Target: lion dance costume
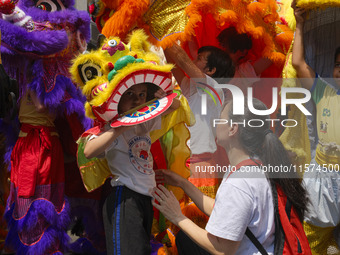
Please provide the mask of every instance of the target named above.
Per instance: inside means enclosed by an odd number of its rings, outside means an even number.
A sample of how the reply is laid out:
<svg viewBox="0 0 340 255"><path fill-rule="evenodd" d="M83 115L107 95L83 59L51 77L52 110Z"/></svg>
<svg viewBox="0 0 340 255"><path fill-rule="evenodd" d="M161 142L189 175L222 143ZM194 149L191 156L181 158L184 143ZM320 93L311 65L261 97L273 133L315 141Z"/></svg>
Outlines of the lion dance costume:
<svg viewBox="0 0 340 255"><path fill-rule="evenodd" d="M70 60L77 54L85 50L86 42L89 38L89 17L87 13L74 9L74 0L48 1L18 0L20 1L2 1L1 10L0 28L2 35L1 49L3 64L8 74L18 81L20 93L20 110L19 114L20 128L19 137L12 152L10 151L5 155L5 159L8 163L11 157L11 185L5 213L9 232L6 239L6 248L14 250L18 254L61 254L65 251L69 241L66 231L70 221L70 206L64 195L65 178L64 167L64 156L75 157L76 148L75 141L84 130L90 127L91 121L85 117L85 112L83 106L85 99L81 93L71 81L69 72ZM39 112L34 105L35 98L47 109ZM9 148L14 146L6 141Z"/></svg>
<svg viewBox="0 0 340 255"><path fill-rule="evenodd" d="M335 182L339 177L338 172L328 171L333 164L337 165L340 159L336 156L333 163L329 156L320 157L321 154L317 144L323 142L319 139L316 129L320 132L324 132L320 126L316 127L314 118L307 118L295 105L290 111L288 117L297 121L300 124L295 128L287 128L280 138L286 148L292 151L297 155L296 160L296 164L302 166L311 164L310 168L305 169L304 177L310 197L310 210L306 213L305 218L304 227L313 255L326 254L340 254L339 243L339 215L337 199L338 195L338 187L334 193L332 186L325 184L332 177ZM304 27L304 35L305 55L306 61L318 75L323 78L328 78L332 77L331 71L334 66L334 52L336 48L340 46L340 40L338 36L330 36L330 33L339 34L339 24L340 2L335 0L299 0L296 5L306 9L307 14ZM288 55L283 75L286 78L283 86L290 87L297 87L301 86L295 79L297 74L291 64L291 51ZM295 30L295 20L292 8L290 8L291 1L283 1L286 10L285 16L291 28ZM324 167L327 166L328 170L317 172L320 166ZM315 111L312 107L308 109L316 116ZM293 94L292 98L299 96ZM330 153L334 150L331 147ZM312 167L313 163L316 167Z"/></svg>

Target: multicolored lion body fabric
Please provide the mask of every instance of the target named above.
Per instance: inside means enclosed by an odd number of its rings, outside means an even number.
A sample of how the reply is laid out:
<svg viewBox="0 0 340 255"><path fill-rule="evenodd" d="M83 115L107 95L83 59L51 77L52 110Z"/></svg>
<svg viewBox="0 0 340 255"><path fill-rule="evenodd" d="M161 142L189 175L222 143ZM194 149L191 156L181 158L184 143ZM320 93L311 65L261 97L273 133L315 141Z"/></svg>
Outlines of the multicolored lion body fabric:
<svg viewBox="0 0 340 255"><path fill-rule="evenodd" d="M70 221L70 207L68 202L65 198L65 177L64 166L66 170L66 177L77 168L75 161L76 148L75 141L83 131L91 126L91 120L85 117L84 104L85 98L77 87L72 83L69 72L70 60L85 50L90 36L89 26L90 20L88 13L74 9L74 0L21 0L17 1L3 1L0 7L1 52L3 65L11 78L15 78L19 83L20 104L31 99L33 93L46 109L45 116L54 116L52 122L47 125L36 124L37 110L32 107L35 112L32 116L23 118L23 111L25 107L21 107L19 114L20 125L21 129L15 147L13 142L6 140L8 151L4 158L11 168L11 188L5 213L9 231L6 241L6 248L14 251L18 254L61 254L65 251L69 241L66 231ZM1 130L12 131L9 127L17 125L3 120L1 124Z"/></svg>
<svg viewBox="0 0 340 255"><path fill-rule="evenodd" d="M137 124L158 115L171 104L174 93L172 93L171 69L174 65L161 63L161 58L151 50L151 45L148 41L148 36L141 30L134 30L124 44L118 36L107 38L98 50L80 55L74 60L71 68L72 78L81 88L83 93L87 98L85 106L87 116L94 119L96 126L84 133L78 141L78 150L77 159L84 185L89 192L96 192L100 186L104 184L106 179L112 176L106 158L95 158L87 159L84 154L84 148L89 138L102 132L102 127L109 122L111 126ZM189 132L186 126L191 124L192 116L186 97L180 96L181 107L167 116L162 116L162 125L161 129L150 132L152 145L151 152L156 168L167 168L186 178L191 174L185 164L191 153L186 143L190 136ZM154 94L154 89L161 89L167 93L167 97L154 101L160 105L152 103L129 114L118 114L118 108L119 102L123 93L136 84L148 83L148 95ZM156 212L153 234L161 236L159 240L163 239L167 227L163 218ZM178 199L182 199L184 195L182 190L174 187L170 187ZM158 244L151 243L155 251L159 248ZM140 156L147 157L145 151L140 151ZM166 145L161 147L157 140Z"/></svg>

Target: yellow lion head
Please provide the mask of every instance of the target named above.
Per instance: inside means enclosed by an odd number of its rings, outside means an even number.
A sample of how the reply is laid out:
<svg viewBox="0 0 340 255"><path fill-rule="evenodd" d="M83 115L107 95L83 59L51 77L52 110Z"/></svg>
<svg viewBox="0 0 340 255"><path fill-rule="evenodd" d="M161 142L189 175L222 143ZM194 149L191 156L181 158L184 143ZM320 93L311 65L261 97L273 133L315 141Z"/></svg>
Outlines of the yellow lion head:
<svg viewBox="0 0 340 255"><path fill-rule="evenodd" d="M70 70L72 75L72 79L78 84L82 90L83 94L87 97L87 101L85 105L86 115L101 122L108 122L118 116L118 105L122 94L128 89L134 85L142 83L151 83L158 86L166 92L172 89L171 74L172 64L160 65L161 58L150 50L150 44L148 43L146 34L141 30L135 30L129 38L129 42L127 45L117 37L111 37L105 40L100 49L79 56L74 60Z"/></svg>

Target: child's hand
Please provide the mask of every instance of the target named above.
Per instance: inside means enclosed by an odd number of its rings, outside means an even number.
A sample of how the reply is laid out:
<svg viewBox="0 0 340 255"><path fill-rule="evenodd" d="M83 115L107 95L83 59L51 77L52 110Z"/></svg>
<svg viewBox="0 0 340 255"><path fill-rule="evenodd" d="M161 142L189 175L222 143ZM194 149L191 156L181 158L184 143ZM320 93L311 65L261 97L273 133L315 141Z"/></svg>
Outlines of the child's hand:
<svg viewBox="0 0 340 255"><path fill-rule="evenodd" d="M297 7L296 4L296 0L294 0L291 5L291 6L294 10L294 14L296 21L297 25L299 23L304 23L306 14L305 16L306 10L303 8Z"/></svg>
<svg viewBox="0 0 340 255"><path fill-rule="evenodd" d="M158 89L154 94L154 97L160 99L166 96L167 95L162 89Z"/></svg>

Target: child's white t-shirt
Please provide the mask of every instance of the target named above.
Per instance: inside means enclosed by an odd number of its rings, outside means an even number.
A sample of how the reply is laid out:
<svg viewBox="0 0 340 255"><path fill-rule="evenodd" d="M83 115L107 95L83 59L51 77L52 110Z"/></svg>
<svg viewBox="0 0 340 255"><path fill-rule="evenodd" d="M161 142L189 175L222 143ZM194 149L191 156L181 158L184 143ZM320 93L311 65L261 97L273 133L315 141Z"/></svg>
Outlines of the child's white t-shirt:
<svg viewBox="0 0 340 255"><path fill-rule="evenodd" d="M188 100L189 105L193 114L195 118L195 124L189 127L190 135L189 146L192 154L198 155L204 153L213 153L217 150L216 141L216 128L213 127L214 123L213 124L214 119L219 119L222 108L221 101L223 105L224 101L224 97L222 89L216 88L217 82L212 78L206 75L206 82L209 86L213 87L218 94L218 96L206 86L202 85L202 88L209 91L212 96L214 97L215 101L205 92L201 89L197 89L194 84L190 84L190 79L186 77L182 80L181 87L187 89L182 89L183 94ZM206 94L207 111L206 115L202 114L202 94ZM220 98L221 102L219 100L218 97Z"/></svg>
<svg viewBox="0 0 340 255"><path fill-rule="evenodd" d="M111 173L116 176L111 181L111 185L114 186L123 185L136 192L145 195L151 196L152 189L156 186L155 175L153 168L153 158L150 151L151 145L151 140L149 132L152 130L161 128L161 117L160 116L143 123L134 126L115 139L115 140L105 151L105 157L107 160Z"/></svg>

